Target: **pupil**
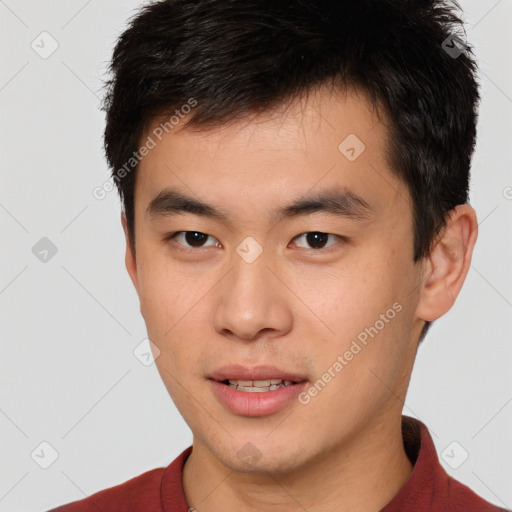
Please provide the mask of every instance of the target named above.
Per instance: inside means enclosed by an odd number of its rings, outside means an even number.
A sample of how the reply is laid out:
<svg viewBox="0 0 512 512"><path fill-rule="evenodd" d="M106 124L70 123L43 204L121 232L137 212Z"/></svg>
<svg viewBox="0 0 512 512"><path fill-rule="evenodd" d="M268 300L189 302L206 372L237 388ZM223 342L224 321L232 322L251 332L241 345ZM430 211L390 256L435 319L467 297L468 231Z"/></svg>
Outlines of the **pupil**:
<svg viewBox="0 0 512 512"><path fill-rule="evenodd" d="M188 244L194 247L200 247L205 240L206 236L205 234L198 232L187 232L185 236L186 240Z"/></svg>
<svg viewBox="0 0 512 512"><path fill-rule="evenodd" d="M328 234L324 233L316 232L312 232L307 234L307 240L308 244L314 248L320 248L324 247L327 241Z"/></svg>

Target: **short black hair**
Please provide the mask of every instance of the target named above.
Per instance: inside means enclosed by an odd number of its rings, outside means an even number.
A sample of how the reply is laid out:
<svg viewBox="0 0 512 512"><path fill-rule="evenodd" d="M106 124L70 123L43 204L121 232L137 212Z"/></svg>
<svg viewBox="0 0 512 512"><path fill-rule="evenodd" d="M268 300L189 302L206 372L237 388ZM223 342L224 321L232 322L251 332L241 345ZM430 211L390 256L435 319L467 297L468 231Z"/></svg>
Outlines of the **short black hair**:
<svg viewBox="0 0 512 512"><path fill-rule="evenodd" d="M457 2L430 0L163 0L142 6L117 41L110 64L103 107L106 113L104 140L105 153L125 211L132 249L135 253L134 194L138 159L132 158L149 123L161 115L170 115L193 99L196 105L186 118L185 126L211 128L252 114L271 110L320 86L353 87L366 93L376 110L385 112L388 129L387 154L389 167L408 186L413 202L414 262L427 256L437 235L446 224L446 214L457 205L467 203L470 163L475 144L479 92L472 49L465 41L464 25Z"/></svg>

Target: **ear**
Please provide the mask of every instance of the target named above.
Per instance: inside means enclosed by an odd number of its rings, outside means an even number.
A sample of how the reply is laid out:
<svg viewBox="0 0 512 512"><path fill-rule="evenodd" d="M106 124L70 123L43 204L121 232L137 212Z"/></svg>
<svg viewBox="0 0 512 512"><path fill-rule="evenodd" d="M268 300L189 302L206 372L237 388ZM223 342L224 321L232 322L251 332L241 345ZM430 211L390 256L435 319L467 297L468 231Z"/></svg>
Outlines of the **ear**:
<svg viewBox="0 0 512 512"><path fill-rule="evenodd" d="M131 247L128 228L126 216L123 211L121 214L121 221L125 236L126 245L125 256L125 264L126 268L139 297L140 297L139 289L138 272L136 258L135 254Z"/></svg>
<svg viewBox="0 0 512 512"><path fill-rule="evenodd" d="M446 226L438 236L428 257L423 261L422 280L420 291L420 296L416 312L417 317L425 321L433 321L445 314L452 306L461 289L469 270L472 255L478 232L478 224L475 211L469 204L459 205L449 212Z"/></svg>

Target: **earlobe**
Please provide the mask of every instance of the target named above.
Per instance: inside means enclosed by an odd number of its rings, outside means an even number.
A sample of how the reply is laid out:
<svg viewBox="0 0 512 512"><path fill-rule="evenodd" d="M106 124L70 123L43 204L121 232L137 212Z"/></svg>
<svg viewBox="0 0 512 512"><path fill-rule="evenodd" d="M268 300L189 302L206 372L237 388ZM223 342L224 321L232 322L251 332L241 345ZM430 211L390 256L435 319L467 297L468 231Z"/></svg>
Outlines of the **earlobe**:
<svg viewBox="0 0 512 512"><path fill-rule="evenodd" d="M424 263L419 302L416 313L419 318L425 321L433 321L445 314L453 305L461 289L469 270L472 255L478 232L478 225L475 211L469 204L458 206L449 212L446 226L438 236L427 259Z"/></svg>
<svg viewBox="0 0 512 512"><path fill-rule="evenodd" d="M121 215L121 221L123 229L125 236L126 247L125 254L125 265L129 275L136 289L138 295L140 296L139 292L138 273L136 258L131 246L126 216L124 212Z"/></svg>

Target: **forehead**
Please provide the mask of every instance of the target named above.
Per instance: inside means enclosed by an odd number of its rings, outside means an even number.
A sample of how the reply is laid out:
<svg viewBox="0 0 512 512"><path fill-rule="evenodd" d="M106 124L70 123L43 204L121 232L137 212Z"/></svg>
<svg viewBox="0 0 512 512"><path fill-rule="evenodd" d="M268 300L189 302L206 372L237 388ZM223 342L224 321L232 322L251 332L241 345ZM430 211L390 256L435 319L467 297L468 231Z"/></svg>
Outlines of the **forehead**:
<svg viewBox="0 0 512 512"><path fill-rule="evenodd" d="M249 218L266 206L281 204L284 197L297 198L315 189L341 187L353 193L378 209L390 204L398 196L407 198L406 186L390 171L386 157L387 129L383 122L383 116L376 113L365 95L355 90L333 91L324 89L313 90L305 97L298 98L273 110L227 123L221 126L185 126L186 118L173 125L165 124L168 117L154 118L141 138L141 144L149 138L154 139L156 145L140 163L137 178L138 195L145 208L165 188L170 187L203 198L229 209L230 205Z"/></svg>
<svg viewBox="0 0 512 512"><path fill-rule="evenodd" d="M376 127L383 133L387 131L381 121L385 119L385 114L377 112L363 91L352 87L339 88L319 86L293 98L281 102L269 109L258 113L247 113L238 118L207 124L193 123L194 108L187 108L188 115L176 115L182 110L178 108L172 113L156 116L148 122L140 142L150 135L156 136L159 142L163 140L193 138L202 145L209 144L212 148L215 143L224 144L227 139L232 139L236 133L236 141L241 144L246 143L248 151L259 142L264 144L266 150L306 149L304 142L312 139L314 134L318 135L317 139L325 138L326 129L340 136L346 131L357 134L362 138Z"/></svg>

